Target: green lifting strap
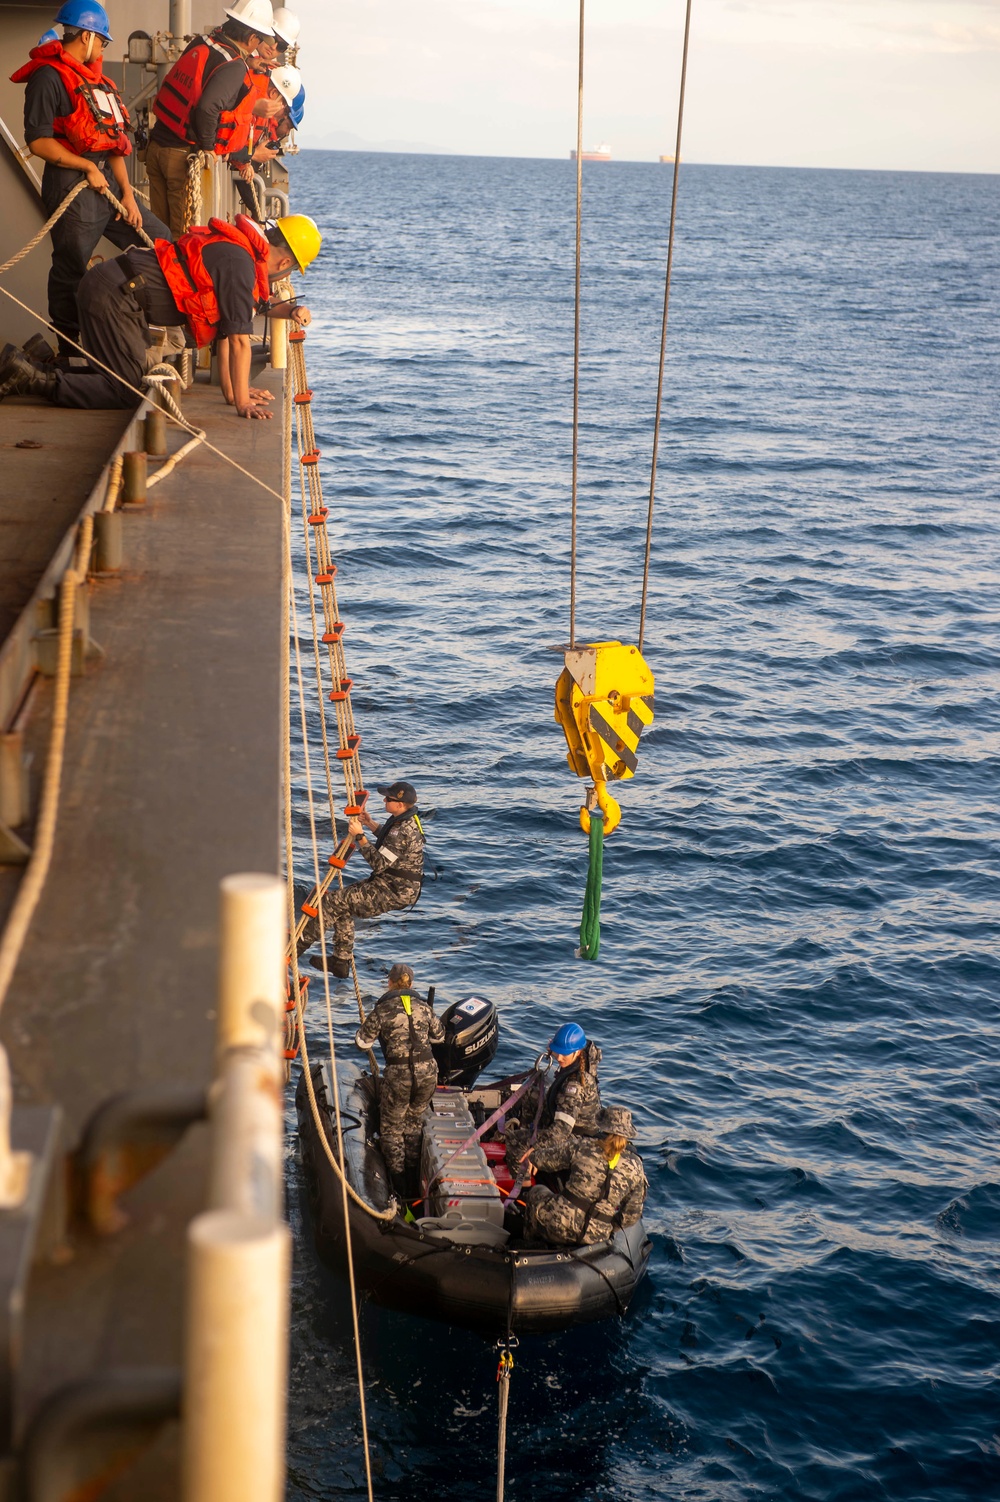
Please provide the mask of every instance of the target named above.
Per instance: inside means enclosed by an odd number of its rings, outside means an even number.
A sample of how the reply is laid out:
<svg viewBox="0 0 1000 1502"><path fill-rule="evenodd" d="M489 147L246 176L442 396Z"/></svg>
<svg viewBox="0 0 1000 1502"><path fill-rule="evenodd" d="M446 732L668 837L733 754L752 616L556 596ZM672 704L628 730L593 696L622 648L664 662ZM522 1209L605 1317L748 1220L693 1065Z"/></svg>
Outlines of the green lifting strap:
<svg viewBox="0 0 1000 1502"><path fill-rule="evenodd" d="M590 813L589 864L583 914L580 929L580 958L594 961L598 958L600 946L600 914L603 862L604 814L600 809L592 809Z"/></svg>

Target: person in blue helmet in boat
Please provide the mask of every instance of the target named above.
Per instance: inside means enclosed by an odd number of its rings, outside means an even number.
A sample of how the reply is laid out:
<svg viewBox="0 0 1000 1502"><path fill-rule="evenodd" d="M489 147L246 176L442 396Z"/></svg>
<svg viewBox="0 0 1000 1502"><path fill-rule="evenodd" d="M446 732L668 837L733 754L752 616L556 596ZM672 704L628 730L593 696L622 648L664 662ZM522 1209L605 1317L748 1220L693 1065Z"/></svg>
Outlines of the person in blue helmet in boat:
<svg viewBox="0 0 1000 1502"><path fill-rule="evenodd" d="M505 1131L508 1164L513 1168L515 1164L527 1158L537 1145L544 1147L569 1135L588 1136L592 1134L601 1105L598 1077L601 1049L588 1039L582 1027L577 1022L566 1022L556 1032L549 1042L549 1054L557 1069L531 1088L517 1105L518 1115L508 1120ZM535 1141L531 1141L539 1104L539 1093L544 1083L544 1094Z"/></svg>

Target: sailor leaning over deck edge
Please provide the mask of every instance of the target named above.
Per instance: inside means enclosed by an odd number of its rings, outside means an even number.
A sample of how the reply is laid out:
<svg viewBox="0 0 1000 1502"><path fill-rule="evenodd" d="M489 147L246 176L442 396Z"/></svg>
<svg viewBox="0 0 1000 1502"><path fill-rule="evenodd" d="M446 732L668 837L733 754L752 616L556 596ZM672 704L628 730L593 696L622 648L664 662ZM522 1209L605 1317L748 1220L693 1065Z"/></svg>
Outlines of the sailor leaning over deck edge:
<svg viewBox="0 0 1000 1502"><path fill-rule="evenodd" d="M242 418L257 419L271 416L263 404L270 394L249 388L252 321L257 312L307 325L311 316L307 308L293 301L270 302L270 285L296 269L303 273L319 253L322 242L317 225L306 215L291 215L261 226L240 214L233 225L218 219L189 231L174 242L159 240L154 250L138 249L91 268L81 282L77 300L86 348L121 378L121 382L99 368L66 372L37 367L22 353L8 345L0 356L0 400L11 395L37 396L61 407L104 409L133 407L146 369L146 349L153 343L149 325L183 328L194 347L203 347L222 335L230 339L230 365L235 409Z"/></svg>

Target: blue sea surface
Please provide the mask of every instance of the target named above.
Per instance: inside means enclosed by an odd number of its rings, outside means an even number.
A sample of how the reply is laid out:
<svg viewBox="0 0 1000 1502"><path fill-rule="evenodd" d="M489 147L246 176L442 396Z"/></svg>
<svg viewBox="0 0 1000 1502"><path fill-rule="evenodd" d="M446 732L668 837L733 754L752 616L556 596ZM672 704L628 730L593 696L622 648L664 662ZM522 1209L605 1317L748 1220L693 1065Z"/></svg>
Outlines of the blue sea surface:
<svg viewBox="0 0 1000 1502"><path fill-rule="evenodd" d="M997 1050L1000 726L997 479L1000 268L996 177L684 166L681 185L646 655L656 675L656 713L605 855L603 947L595 965L574 958L588 857L551 697L568 626L574 167L568 162L309 152L293 164L295 208L316 216L327 244L307 283L315 321L306 346L367 784L411 778L428 820L430 880L416 911L359 929L357 954L366 995L378 996L388 963L405 958L444 1001L483 992L501 1009L500 1070L527 1066L561 1020L577 1018L603 1049L603 1098L634 1109L649 1180L650 1276L626 1320L521 1342L512 1384L506 1495L515 1502L969 1501L1000 1496L1000 1071ZM585 169L578 637L636 640L671 170L615 163ZM377 1499L461 1501L495 1494L496 1353L479 1337L364 1304L360 1319ZM315 1259L298 1169L290 1157L289 1188L296 1235L288 1497L350 1500L364 1495L350 1312L343 1285ZM341 987L333 1009L339 1050L353 1054L354 994ZM301 752L297 752L297 874L310 876ZM309 1035L321 1050L326 1025L316 996Z"/></svg>

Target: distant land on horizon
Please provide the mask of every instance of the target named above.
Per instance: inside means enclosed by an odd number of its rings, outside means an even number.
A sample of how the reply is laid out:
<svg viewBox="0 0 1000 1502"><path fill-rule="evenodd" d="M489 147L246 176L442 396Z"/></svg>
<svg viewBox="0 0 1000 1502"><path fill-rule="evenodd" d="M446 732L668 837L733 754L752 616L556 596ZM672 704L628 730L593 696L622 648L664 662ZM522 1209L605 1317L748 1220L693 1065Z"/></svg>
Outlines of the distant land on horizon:
<svg viewBox="0 0 1000 1502"><path fill-rule="evenodd" d="M443 156L508 158L528 160L570 160L569 153L532 156L520 153L461 152L422 142L389 139L377 141L369 140L347 131L334 131L307 140L300 145L301 150L334 150L381 153L422 154ZM799 165L789 166L782 164L726 162L699 162L686 159L684 166L741 166L769 170L887 173L927 173L934 176L1000 176L996 173L925 168L859 167L812 167ZM661 165L656 156L615 158L612 152L612 163L603 165L627 164Z"/></svg>
<svg viewBox="0 0 1000 1502"><path fill-rule="evenodd" d="M395 140L369 140L347 131L334 131L307 140L301 144L301 149L341 150L411 154L426 154L448 156L489 156L506 157L508 153L461 152L422 142ZM556 160L569 159L569 149L566 153L558 155L552 154L536 156L518 153L512 155L528 160ZM622 157L621 161L656 161L655 157L631 159Z"/></svg>

